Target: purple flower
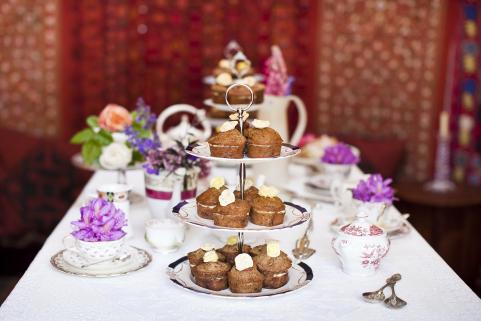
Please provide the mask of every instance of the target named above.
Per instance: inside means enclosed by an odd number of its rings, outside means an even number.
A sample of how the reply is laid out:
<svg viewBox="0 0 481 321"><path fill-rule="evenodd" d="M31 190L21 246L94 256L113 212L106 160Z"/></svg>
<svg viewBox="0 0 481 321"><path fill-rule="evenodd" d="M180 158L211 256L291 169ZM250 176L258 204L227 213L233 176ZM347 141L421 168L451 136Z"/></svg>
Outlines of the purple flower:
<svg viewBox="0 0 481 321"><path fill-rule="evenodd" d="M112 203L100 198L92 199L86 206L81 207L80 211L81 215L79 220L70 223L75 227L75 231L71 233L75 238L88 242L103 241L111 241L120 239L126 234L121 228L127 225L127 221L123 212L115 207Z"/></svg>
<svg viewBox="0 0 481 321"><path fill-rule="evenodd" d="M391 178L384 180L380 174L374 174L369 176L368 180L361 180L353 191L353 198L363 202L383 202L387 204L392 204L394 197L394 189L389 185L393 182Z"/></svg>
<svg viewBox="0 0 481 321"><path fill-rule="evenodd" d="M354 154L350 146L342 143L337 143L336 145L330 146L325 149L324 154L321 159L323 163L334 164L353 165L359 163L359 157Z"/></svg>

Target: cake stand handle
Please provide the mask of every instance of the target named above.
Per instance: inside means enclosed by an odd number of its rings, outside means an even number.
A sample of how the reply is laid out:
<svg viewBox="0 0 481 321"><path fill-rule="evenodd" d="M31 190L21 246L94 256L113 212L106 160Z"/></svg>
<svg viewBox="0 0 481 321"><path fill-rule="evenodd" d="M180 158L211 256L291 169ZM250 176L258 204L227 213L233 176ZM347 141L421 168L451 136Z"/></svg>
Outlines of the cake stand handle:
<svg viewBox="0 0 481 321"><path fill-rule="evenodd" d="M242 254L243 253L244 237L244 232L238 232L238 250L239 254Z"/></svg>

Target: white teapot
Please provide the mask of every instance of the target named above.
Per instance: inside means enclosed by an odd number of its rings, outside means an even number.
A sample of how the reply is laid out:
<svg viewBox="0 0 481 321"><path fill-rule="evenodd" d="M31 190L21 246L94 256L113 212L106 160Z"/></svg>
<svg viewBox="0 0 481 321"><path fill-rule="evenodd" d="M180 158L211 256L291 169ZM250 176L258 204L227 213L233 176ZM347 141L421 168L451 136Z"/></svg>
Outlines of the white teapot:
<svg viewBox="0 0 481 321"><path fill-rule="evenodd" d="M162 145L165 148L171 146L177 141L181 141L186 145L194 141L205 141L210 137L212 128L206 117L205 110L197 108L191 105L185 104L177 104L167 107L159 116L156 125L156 130ZM195 115L199 123L202 127L201 131L189 122L187 115L182 115L180 124L170 129L165 133L163 129L164 124L167 119L177 113L189 113Z"/></svg>
<svg viewBox="0 0 481 321"><path fill-rule="evenodd" d="M351 223L342 227L338 233L332 240L332 246L342 265L342 268L345 273L355 276L369 276L374 274L380 265L381 261L388 252L390 245L390 241L385 231L381 228L371 223L369 219L369 210L361 205L357 213L355 220Z"/></svg>

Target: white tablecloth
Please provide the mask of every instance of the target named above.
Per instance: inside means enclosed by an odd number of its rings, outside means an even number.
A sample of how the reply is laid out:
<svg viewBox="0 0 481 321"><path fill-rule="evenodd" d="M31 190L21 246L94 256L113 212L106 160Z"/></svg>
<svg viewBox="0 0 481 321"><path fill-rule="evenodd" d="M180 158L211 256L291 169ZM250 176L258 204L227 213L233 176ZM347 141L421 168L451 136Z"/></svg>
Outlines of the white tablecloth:
<svg viewBox="0 0 481 321"><path fill-rule="evenodd" d="M97 172L89 182L82 194L47 240L30 266L0 309L0 320L82 320L116 320L210 320L350 320L436 320L481 320L481 301L451 269L415 230L403 238L393 240L390 251L375 276L365 278L351 277L343 273L330 246L331 233L327 225L333 217L332 206L324 205L314 213L315 227L311 244L317 250L316 254L306 261L313 269L314 279L306 288L288 295L254 300L225 299L195 294L180 288L172 283L165 274L167 265L205 241L207 235L191 228L184 245L177 253L166 255L153 253L153 263L144 270L121 277L102 279L83 278L63 274L55 270L49 262L51 256L62 249L62 238L70 232L70 222L78 217L80 204L98 183L115 181L117 175L106 172ZM396 287L397 294L409 303L402 310L389 310L381 304L368 304L361 300L360 293L378 288L388 276L397 272L401 273L403 278ZM144 220L150 215L144 202L132 206L133 231L137 234L130 244L149 249L142 237ZM128 172L128 180L137 192L143 193L143 177L140 171ZM228 174L234 182L236 171L223 169L221 174ZM299 173L293 179L293 186L301 187L301 179Z"/></svg>

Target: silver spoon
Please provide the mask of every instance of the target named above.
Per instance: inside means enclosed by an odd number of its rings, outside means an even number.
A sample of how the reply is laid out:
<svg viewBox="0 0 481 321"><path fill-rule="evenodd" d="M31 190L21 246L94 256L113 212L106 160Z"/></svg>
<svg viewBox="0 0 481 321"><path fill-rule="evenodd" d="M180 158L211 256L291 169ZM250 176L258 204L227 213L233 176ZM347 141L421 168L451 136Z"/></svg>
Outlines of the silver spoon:
<svg viewBox="0 0 481 321"><path fill-rule="evenodd" d="M310 243L309 236L314 228L313 224L313 220L311 216L311 219L308 224L306 231L301 239L297 240L296 244L296 248L292 250L293 254L295 258L301 261L306 259L312 256L316 251L315 249L309 248Z"/></svg>
<svg viewBox="0 0 481 321"><path fill-rule="evenodd" d="M131 258L131 254L130 254L122 256L113 258L114 259L107 259L99 261L92 263L84 264L79 267L81 268L85 268L94 265L110 261L113 263L116 262L124 262Z"/></svg>
<svg viewBox="0 0 481 321"><path fill-rule="evenodd" d="M362 296L364 300L370 303L379 303L383 301L385 299L384 290L387 286L391 286L393 287L395 283L401 280L401 276L398 272L387 279L386 280L386 284L379 289L375 291L362 293Z"/></svg>
<svg viewBox="0 0 481 321"><path fill-rule="evenodd" d="M389 308L394 309L398 309L403 307L407 305L407 302L396 296L395 292L394 287L395 284L389 284L390 288L391 286L392 293L390 297L384 300L384 304Z"/></svg>

